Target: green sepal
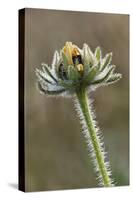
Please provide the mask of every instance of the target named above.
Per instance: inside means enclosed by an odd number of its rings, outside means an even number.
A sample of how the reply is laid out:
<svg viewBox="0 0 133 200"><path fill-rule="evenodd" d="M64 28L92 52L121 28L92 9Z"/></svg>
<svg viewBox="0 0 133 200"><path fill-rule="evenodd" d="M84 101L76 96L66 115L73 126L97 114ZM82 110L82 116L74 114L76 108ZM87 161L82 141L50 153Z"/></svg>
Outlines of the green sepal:
<svg viewBox="0 0 133 200"><path fill-rule="evenodd" d="M38 82L38 88L40 91L41 92L45 94L52 95L58 95L66 91L65 89L53 90L44 89L41 84L42 83Z"/></svg>
<svg viewBox="0 0 133 200"><path fill-rule="evenodd" d="M92 67L92 65L88 64L84 65L84 67L83 76L86 77L90 71Z"/></svg>
<svg viewBox="0 0 133 200"><path fill-rule="evenodd" d="M45 64L42 66L46 73L57 83L57 81L55 77L54 77L50 71L48 66Z"/></svg>
<svg viewBox="0 0 133 200"><path fill-rule="evenodd" d="M93 61L94 57L94 56L92 52L86 43L85 45L84 43L83 52L83 59L84 65L91 65L91 67L94 63L94 59Z"/></svg>
<svg viewBox="0 0 133 200"><path fill-rule="evenodd" d="M92 67L92 68L89 73L87 77L86 76L86 81L89 82L93 80L96 75L98 71L98 70L97 66L96 66Z"/></svg>
<svg viewBox="0 0 133 200"><path fill-rule="evenodd" d="M62 62L62 59L60 59L58 63L55 67L55 72L58 78L60 78L59 71L59 67Z"/></svg>
<svg viewBox="0 0 133 200"><path fill-rule="evenodd" d="M102 56L101 53L101 51L100 47L97 47L95 51L95 57L96 57L99 62Z"/></svg>
<svg viewBox="0 0 133 200"><path fill-rule="evenodd" d="M109 67L110 62L111 64L112 57L112 53L108 53L110 54L107 54L105 58L103 59L103 63L101 67L100 71L103 71L108 65Z"/></svg>
<svg viewBox="0 0 133 200"><path fill-rule="evenodd" d="M109 84L115 83L115 82L119 81L122 77L123 76L119 73L114 73L116 74L111 74L109 78L108 78L106 82Z"/></svg>
<svg viewBox="0 0 133 200"><path fill-rule="evenodd" d="M55 84L49 80L44 76L42 75L41 70L37 69L36 70L36 75L40 78L41 78L42 81L45 81L50 84Z"/></svg>
<svg viewBox="0 0 133 200"><path fill-rule="evenodd" d="M110 66L110 67L108 71L105 75L105 76L99 79L92 81L92 84L98 84L104 82L106 82L111 74L112 74L115 68L115 65L114 65ZM102 73L102 72L101 71L101 73Z"/></svg>
<svg viewBox="0 0 133 200"><path fill-rule="evenodd" d="M64 87L66 89L70 89L68 90L74 89L78 87L79 87L79 82L77 81L78 82L69 81L65 81L60 79L59 81L59 85Z"/></svg>
<svg viewBox="0 0 133 200"><path fill-rule="evenodd" d="M88 70L88 74L84 77L86 83L91 82L95 77L98 73L100 68L100 62L95 66L93 66L90 70L89 72Z"/></svg>
<svg viewBox="0 0 133 200"><path fill-rule="evenodd" d="M71 65L69 65L67 69L68 80L70 80L74 81L78 80L81 76L76 67L75 67Z"/></svg>
<svg viewBox="0 0 133 200"><path fill-rule="evenodd" d="M62 57L64 66L66 66L66 68L69 64L68 60L65 54L62 52Z"/></svg>

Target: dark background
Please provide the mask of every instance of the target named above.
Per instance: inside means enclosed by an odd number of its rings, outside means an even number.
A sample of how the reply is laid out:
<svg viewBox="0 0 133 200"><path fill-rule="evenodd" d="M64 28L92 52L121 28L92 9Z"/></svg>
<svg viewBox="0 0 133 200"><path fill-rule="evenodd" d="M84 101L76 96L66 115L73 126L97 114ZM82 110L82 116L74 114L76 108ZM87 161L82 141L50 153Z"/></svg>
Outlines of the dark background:
<svg viewBox="0 0 133 200"><path fill-rule="evenodd" d="M83 43L87 43L91 48L93 52L98 45L102 48L103 57L108 52L113 51L113 59L112 63L117 66L116 71L122 74L123 78L117 83L106 87L100 88L90 96L94 99L94 105L100 127L103 134L106 147L111 164L113 177L117 185L129 185L129 94L129 86L128 82L129 76L129 15L80 12L60 11L55 11L39 9L26 9L26 24L25 31L26 35L25 42L26 47L25 52L25 129L25 151L26 161L25 165L26 181L26 191L52 190L59 189L86 188L97 186L92 165L87 153L87 149L82 135L80 131L80 125L74 109L72 100L63 98L48 98L40 94L36 88L36 82L35 69L43 62L51 64L54 51L61 49L66 41L70 41L82 48Z"/></svg>

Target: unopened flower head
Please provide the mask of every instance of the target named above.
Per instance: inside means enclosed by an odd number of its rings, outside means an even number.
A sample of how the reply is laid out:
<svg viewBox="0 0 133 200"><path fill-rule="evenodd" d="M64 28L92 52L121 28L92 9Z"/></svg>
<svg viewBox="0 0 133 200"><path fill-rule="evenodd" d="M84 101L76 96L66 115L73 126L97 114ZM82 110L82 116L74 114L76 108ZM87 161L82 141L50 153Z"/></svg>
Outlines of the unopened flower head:
<svg viewBox="0 0 133 200"><path fill-rule="evenodd" d="M44 94L51 95L62 95L67 97L74 95L74 104L82 126L82 131L87 143L88 148L90 152L90 156L93 162L95 171L96 171L97 175L98 182L100 186L114 186L113 182L111 178L111 172L109 162L107 161L106 154L103 148L104 144L101 138L99 129L95 120L93 112L91 108L90 101L88 101L88 96L87 89L89 91L96 88L100 86L111 84L117 81L121 78L121 74L117 73L114 73L115 65L111 65L112 57L112 53L108 53L103 58L100 47L97 47L93 53L88 45L84 44L82 49L75 45L71 42L67 42L64 46L59 52L55 50L53 61L51 66L46 65L48 64L42 63L41 69L36 68L36 74L38 78L38 82L37 80L39 90Z"/></svg>
<svg viewBox="0 0 133 200"><path fill-rule="evenodd" d="M82 88L88 88L91 90L103 85L107 85L113 83L117 81L121 78L121 74L117 73L114 73L115 67L115 65L111 65L112 55L112 53L107 53L103 59L100 47L96 48L94 54L91 50L87 44L84 44L82 49L75 45L70 42L66 42L65 46L59 51L61 52L55 51L55 52L53 60L51 67L44 63L42 63L42 68L40 69L36 69L36 74L38 78L38 86L41 92L51 95L69 94L70 95L74 94L76 91Z"/></svg>

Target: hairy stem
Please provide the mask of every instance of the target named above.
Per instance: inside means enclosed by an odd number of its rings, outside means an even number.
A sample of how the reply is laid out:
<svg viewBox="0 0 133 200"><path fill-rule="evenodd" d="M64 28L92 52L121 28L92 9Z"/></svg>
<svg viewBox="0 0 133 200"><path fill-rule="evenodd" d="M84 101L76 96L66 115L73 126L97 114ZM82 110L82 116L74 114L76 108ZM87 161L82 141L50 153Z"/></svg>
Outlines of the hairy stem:
<svg viewBox="0 0 133 200"><path fill-rule="evenodd" d="M80 111L82 115L82 119L86 125L87 132L84 134L90 134L85 138L89 138L91 145L91 150L93 155L93 159L100 181L100 185L107 187L114 185L112 183L111 177L110 179L109 163L105 162L105 156L103 148L100 142L100 138L98 136L96 128L94 122L89 104L89 99L88 101L87 93L85 89L81 89L77 92L78 104L79 102Z"/></svg>

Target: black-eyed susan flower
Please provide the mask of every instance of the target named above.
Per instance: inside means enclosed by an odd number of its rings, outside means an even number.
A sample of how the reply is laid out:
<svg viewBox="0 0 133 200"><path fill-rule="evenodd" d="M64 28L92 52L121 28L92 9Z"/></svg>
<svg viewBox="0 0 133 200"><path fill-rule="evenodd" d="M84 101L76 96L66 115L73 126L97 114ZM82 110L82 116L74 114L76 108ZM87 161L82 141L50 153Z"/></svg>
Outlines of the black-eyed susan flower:
<svg viewBox="0 0 133 200"><path fill-rule="evenodd" d="M121 74L114 72L116 66L111 64L112 57L112 53L108 53L103 58L100 47L96 48L94 54L91 50L87 44L84 44L82 49L75 45L70 42L66 42L65 46L59 51L61 52L55 51L55 53L51 67L46 64L42 63L41 69L39 68L36 69L36 74L38 79L37 82L39 90L44 94L53 96L57 95L70 96L74 97L75 107L79 116L82 127L82 131L86 139L87 145L90 151L90 155L93 161L94 167L98 177L98 181L99 185L106 186L113 186L113 182L111 176L110 164L107 160L102 139L100 133L99 129L96 124L95 121L90 104L87 91L91 91L91 90L101 86L108 85L116 82L122 77Z"/></svg>
<svg viewBox="0 0 133 200"><path fill-rule="evenodd" d="M83 88L94 89L100 86L104 85L108 85L113 83L117 81L121 78L121 74L117 73L114 73L115 67L116 66L111 64L112 57L112 53L107 54L103 59L102 56L100 47L97 47L94 53L91 50L87 44L84 44L82 49L81 49L75 45L70 42L66 42L65 46L64 46L60 52L56 51L55 52L52 64L53 65L49 66L46 64L42 63L42 69L36 69L36 74L38 78L38 84L40 91L46 94L52 95L53 94L72 94L81 87Z"/></svg>

